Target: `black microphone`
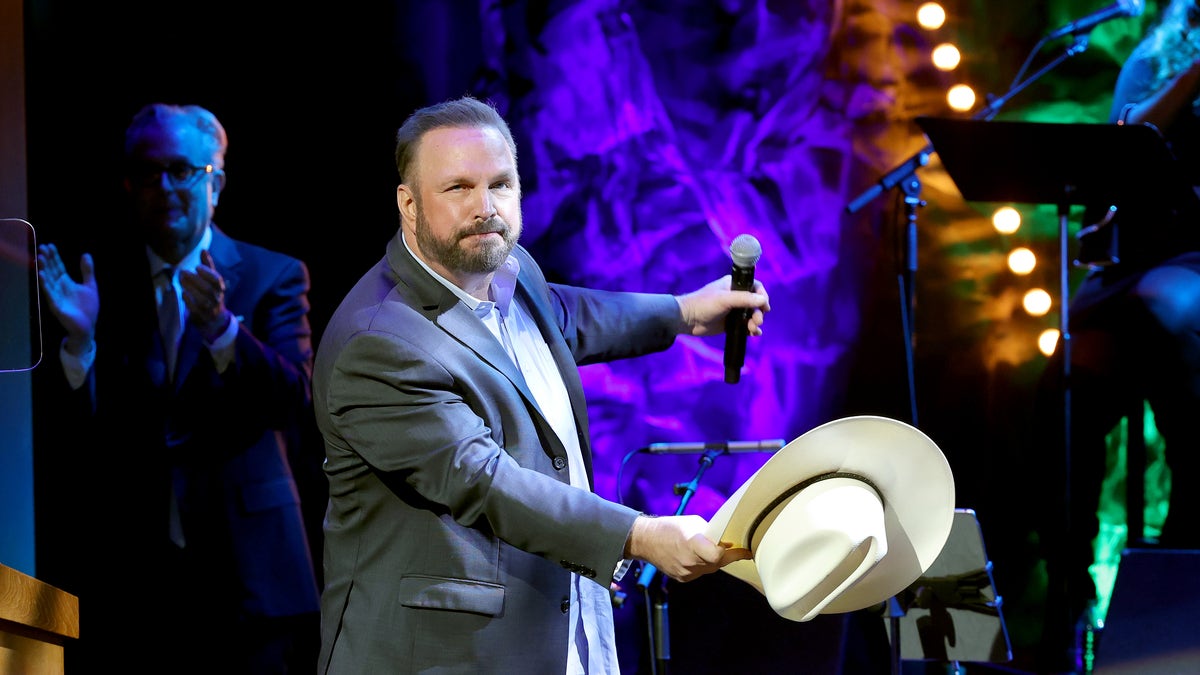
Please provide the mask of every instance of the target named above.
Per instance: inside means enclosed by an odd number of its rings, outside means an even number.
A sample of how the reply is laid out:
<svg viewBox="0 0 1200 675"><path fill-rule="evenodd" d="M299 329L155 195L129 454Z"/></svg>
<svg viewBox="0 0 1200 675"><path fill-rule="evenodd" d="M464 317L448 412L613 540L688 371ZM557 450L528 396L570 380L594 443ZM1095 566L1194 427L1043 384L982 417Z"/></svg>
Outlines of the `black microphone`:
<svg viewBox="0 0 1200 675"><path fill-rule="evenodd" d="M656 597L653 604L653 633L655 653L655 657L660 668L666 673L666 666L670 659L669 628L669 609L667 600L662 597Z"/></svg>
<svg viewBox="0 0 1200 675"><path fill-rule="evenodd" d="M727 315L725 325L726 337L724 355L725 383L738 383L744 361L748 331L747 324L753 313L753 308L739 308L730 311ZM731 290L752 291L754 278L754 268L762 253L761 245L755 237L747 234L741 234L734 239L730 247L730 253L733 261Z"/></svg>
<svg viewBox="0 0 1200 675"><path fill-rule="evenodd" d="M653 443L645 447L643 451L652 454L687 454L700 453L712 450L718 450L726 453L773 452L782 448L785 443L783 439L770 439L772 440L748 441L691 442L667 442Z"/></svg>
<svg viewBox="0 0 1200 675"><path fill-rule="evenodd" d="M1102 23L1117 18L1141 16L1143 9L1143 0L1119 0L1110 6L1064 26L1054 31L1047 36L1046 40L1053 40L1067 36L1071 36L1087 32Z"/></svg>

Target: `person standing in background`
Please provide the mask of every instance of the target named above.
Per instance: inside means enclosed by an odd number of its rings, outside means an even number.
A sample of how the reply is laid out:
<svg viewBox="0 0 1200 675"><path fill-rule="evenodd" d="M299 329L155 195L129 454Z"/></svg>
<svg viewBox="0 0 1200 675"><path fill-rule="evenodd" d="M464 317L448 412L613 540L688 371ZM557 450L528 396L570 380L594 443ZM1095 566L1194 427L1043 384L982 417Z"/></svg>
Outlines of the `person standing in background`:
<svg viewBox="0 0 1200 675"><path fill-rule="evenodd" d="M730 310L749 308L748 334L758 336L770 301L760 280L751 291L733 291L729 274L687 295L612 292L548 283L527 250L517 244L522 228L516 145L507 124L492 105L468 96L416 110L399 129L395 153L401 226L380 261L360 279L333 314L316 353L313 385L315 416L325 441L331 500L326 520L320 673L617 673L611 590L633 558L649 561L673 579L688 581L750 554L706 538L706 520L696 515L649 517L594 493L588 418L578 366L662 351L680 334L703 336L721 333Z"/></svg>
<svg viewBox="0 0 1200 675"><path fill-rule="evenodd" d="M1101 258L1078 287L1070 303L1070 504L1053 507L1041 536L1048 549L1049 586L1043 644L1052 672L1079 667L1074 631L1081 621L1092 621L1097 591L1089 570L1099 529L1097 510L1106 470L1106 437L1127 411L1131 394L1148 400L1165 443L1165 459L1172 472L1169 508L1158 546L1188 550L1200 547L1200 414L1200 228L1200 213L1184 186L1179 194L1156 195L1152 201L1095 205L1092 212L1109 214L1089 237L1105 237L1102 245L1083 244L1093 250L1115 252L1116 262ZM1172 0L1123 64L1115 84L1109 122L1124 125L1148 125L1158 131L1176 158L1183 184L1200 190L1200 7L1195 0ZM1039 436L1063 443L1063 355L1060 347L1048 363L1038 393ZM1046 495L1064 495L1062 471L1046 473ZM1138 172L1146 168L1122 165L1120 157L1113 157L1113 171ZM1143 480L1142 469L1130 466L1129 480ZM1070 530L1063 532L1060 513L1068 513ZM1140 419L1130 421L1135 433L1141 433Z"/></svg>
<svg viewBox="0 0 1200 675"><path fill-rule="evenodd" d="M50 374L61 387L47 416L87 442L38 449L69 488L71 531L50 533L66 560L45 561L63 575L62 587L80 597L80 639L67 647L67 672L276 674L312 672L315 663L319 590L286 443L311 413L312 333L309 322L309 272L301 260L228 237L212 219L225 184L226 131L212 113L200 106L150 103L136 113L126 131L123 171L130 227L111 231L111 257L81 256L79 281L73 278L53 243L38 246L38 273L46 302L65 334Z"/></svg>

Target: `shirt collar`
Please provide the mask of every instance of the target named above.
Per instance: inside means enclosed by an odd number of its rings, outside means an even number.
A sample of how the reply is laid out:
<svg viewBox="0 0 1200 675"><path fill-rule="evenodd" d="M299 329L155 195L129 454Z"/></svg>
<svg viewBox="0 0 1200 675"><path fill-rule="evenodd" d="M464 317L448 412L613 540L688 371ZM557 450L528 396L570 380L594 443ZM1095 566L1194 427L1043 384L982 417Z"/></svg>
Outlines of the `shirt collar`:
<svg viewBox="0 0 1200 675"><path fill-rule="evenodd" d="M467 305L476 315L484 316L490 312L493 306L497 307L503 317L507 317L511 301L515 293L516 285L520 269L519 261L511 253L496 272L489 287L489 301L481 301L468 293L441 275L430 267L419 257L413 253L402 233L401 239L406 249L416 262Z"/></svg>

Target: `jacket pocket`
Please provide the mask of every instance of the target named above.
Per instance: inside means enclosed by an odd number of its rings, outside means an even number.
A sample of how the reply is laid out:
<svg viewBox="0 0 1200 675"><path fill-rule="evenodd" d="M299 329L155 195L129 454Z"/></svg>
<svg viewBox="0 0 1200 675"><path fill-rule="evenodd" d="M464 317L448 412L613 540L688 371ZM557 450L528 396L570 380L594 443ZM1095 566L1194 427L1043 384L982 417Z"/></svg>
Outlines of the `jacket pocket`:
<svg viewBox="0 0 1200 675"><path fill-rule="evenodd" d="M505 590L502 585L462 579L428 576L410 576L401 579L398 594L398 599L402 605L409 607L468 612L490 616L495 616L503 613L505 594Z"/></svg>

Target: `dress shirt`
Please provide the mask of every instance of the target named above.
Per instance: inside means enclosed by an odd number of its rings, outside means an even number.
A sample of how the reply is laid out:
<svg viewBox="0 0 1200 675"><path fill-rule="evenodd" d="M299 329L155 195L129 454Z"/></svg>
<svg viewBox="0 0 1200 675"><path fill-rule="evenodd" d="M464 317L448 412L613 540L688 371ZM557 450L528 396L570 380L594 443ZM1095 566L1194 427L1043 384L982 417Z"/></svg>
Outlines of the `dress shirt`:
<svg viewBox="0 0 1200 675"><path fill-rule="evenodd" d="M532 318L514 295L519 271L519 262L511 255L495 274L489 290L490 300L480 301L440 275L414 255L417 262L465 303L505 348L522 374L538 406L566 448L571 485L579 489L590 490L575 422L567 390L550 351ZM567 675L619 673L610 589L572 573L571 578Z"/></svg>

